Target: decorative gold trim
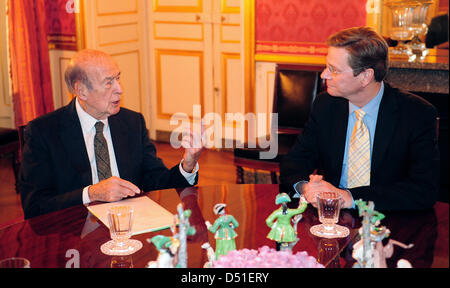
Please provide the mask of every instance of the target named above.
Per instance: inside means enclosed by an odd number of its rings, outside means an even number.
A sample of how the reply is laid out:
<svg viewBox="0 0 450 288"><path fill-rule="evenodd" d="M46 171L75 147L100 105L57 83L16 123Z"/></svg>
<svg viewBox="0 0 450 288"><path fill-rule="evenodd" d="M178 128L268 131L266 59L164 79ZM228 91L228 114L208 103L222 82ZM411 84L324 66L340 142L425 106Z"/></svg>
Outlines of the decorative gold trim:
<svg viewBox="0 0 450 288"><path fill-rule="evenodd" d="M199 57L199 76L200 84L199 82L200 90L200 97L201 113L201 117L203 117L204 113L204 58L203 60L204 55L203 51L174 50L170 49L155 49L155 67L156 71L157 109L157 118L162 119L171 119L172 115L167 113L163 113L162 108L162 94L161 59L162 54L163 55L188 56L193 57ZM190 120L193 121L193 117L189 116Z"/></svg>
<svg viewBox="0 0 450 288"><path fill-rule="evenodd" d="M0 39L0 46L6 48L1 50L0 54L0 74L2 85L3 91L0 91L3 95L3 104L7 107L11 107L10 83L8 82L12 81L9 78L10 73L9 57L9 42L8 23L7 19L8 9L7 4L8 6L8 1L3 2L5 3L0 8L0 19L4 22L0 24L0 34L2 34L2 39ZM12 121L11 115L0 118L7 118Z"/></svg>
<svg viewBox="0 0 450 288"><path fill-rule="evenodd" d="M8 100L7 96L9 96L9 93L6 93L8 89L7 90L7 85L5 79L6 75L8 75L8 74L7 70L5 74L3 71L3 67L7 69L7 65L4 62L4 57L1 57L0 62L0 69L2 69L0 72L0 78L1 76L0 82L1 80L2 84L3 91L0 91L3 95L3 104L8 107L11 106L11 105ZM1 56L3 56L2 54Z"/></svg>
<svg viewBox="0 0 450 288"><path fill-rule="evenodd" d="M318 56L296 55L286 55L264 54L257 54L254 56L255 61L266 62L282 63L295 64L310 64L322 66L326 64L326 56Z"/></svg>
<svg viewBox="0 0 450 288"><path fill-rule="evenodd" d="M137 27L138 21L133 21L135 22L131 22L119 23L115 24L101 25L97 26L98 28L111 27L116 27L120 26L131 25L135 24Z"/></svg>
<svg viewBox="0 0 450 288"><path fill-rule="evenodd" d="M266 111L267 115L266 124L267 125L266 128L267 135L270 135L271 131L270 127L271 121L271 114L274 108L270 109L270 89L269 75L271 74L275 75L275 71L267 71L266 74L266 88L267 94L266 92L267 98L267 104ZM272 95L273 95L275 91L272 91ZM273 103L273 98L272 101Z"/></svg>
<svg viewBox="0 0 450 288"><path fill-rule="evenodd" d="M288 52L291 55L305 55L318 56L327 54L328 47L324 46L310 45L308 47L304 45L299 45L283 43L270 43L266 44L259 42L256 45L257 54L273 53L277 55L286 55Z"/></svg>
<svg viewBox="0 0 450 288"><path fill-rule="evenodd" d="M245 113L255 113L255 0L249 0L244 2L244 49L243 53L244 65L244 77L245 109ZM246 138L248 138L248 129L246 125L246 130L245 132ZM248 139L243 140L248 141Z"/></svg>
<svg viewBox="0 0 450 288"><path fill-rule="evenodd" d="M131 54L136 53L137 55L138 74L139 92L139 104L140 112L142 112L143 102L142 86L141 73L141 68L140 64L142 60L141 59L139 50L132 50L124 52L109 54L112 56L118 56L127 54Z"/></svg>
<svg viewBox="0 0 450 288"><path fill-rule="evenodd" d="M97 32L98 45L101 47L114 45L126 43L139 42L139 36L135 39L120 41L103 43L102 45L100 42L100 29L104 28L113 27L118 27L122 26L133 25L135 26L137 30L139 30L139 26L138 22L129 22L127 23L114 24L106 25L102 25L98 26L96 30ZM139 31L137 31L138 36L139 35Z"/></svg>
<svg viewBox="0 0 450 288"><path fill-rule="evenodd" d="M197 6L179 6L159 5L159 0L153 0L153 11L156 12L197 12L199 13L203 12L203 4L202 0L197 0Z"/></svg>
<svg viewBox="0 0 450 288"><path fill-rule="evenodd" d="M227 0L221 0L221 13L238 14L240 13L240 7L231 7L227 5Z"/></svg>
<svg viewBox="0 0 450 288"><path fill-rule="evenodd" d="M60 90L59 88L60 92L61 107L64 106L65 106L64 95L65 81L64 77L64 73L62 65L62 60L66 60L70 61L71 59L72 58L64 57L59 57L59 68L60 76L62 76L62 79L60 79ZM69 96L72 95L72 99L74 96L71 94L69 92Z"/></svg>
<svg viewBox="0 0 450 288"><path fill-rule="evenodd" d="M138 12L138 0L135 0L136 6L136 10L131 11L119 12L101 13L100 13L98 4L99 2L100 1L96 0L96 8L97 16L107 16L120 15L137 14ZM126 0L128 1L130 0Z"/></svg>
<svg viewBox="0 0 450 288"><path fill-rule="evenodd" d="M238 53L228 53L222 52L221 55L222 85L222 91L221 95L222 99L222 119L226 120L225 114L227 113L228 95L227 86L228 80L227 76L228 66L227 60L232 59L239 59L240 61L240 54ZM233 122L233 127L241 126L239 125L234 120ZM227 123L223 120L223 126L225 127Z"/></svg>
<svg viewBox="0 0 450 288"><path fill-rule="evenodd" d="M368 11L366 6L366 26L373 28L377 33L382 34L382 25L383 5L382 1L376 1L372 0L373 1L369 1L368 0L366 5L370 5L369 9ZM374 13L378 11L380 13Z"/></svg>
<svg viewBox="0 0 450 288"><path fill-rule="evenodd" d="M76 35L77 41L77 50L82 50L86 48L86 42L85 21L85 1L81 0L79 2L79 13L75 14Z"/></svg>
<svg viewBox="0 0 450 288"><path fill-rule="evenodd" d="M48 35L47 38L48 41L55 41L59 42L68 41L74 42L76 40L76 36L70 35L72 36L66 35Z"/></svg>
<svg viewBox="0 0 450 288"><path fill-rule="evenodd" d="M155 21L153 22L154 40L173 40L192 41L204 41L204 26L202 23L184 22L180 22L162 21ZM185 25L199 25L201 28L201 38L190 38L170 37L159 37L155 35L157 35L156 24L173 24L178 25L176 24Z"/></svg>
<svg viewBox="0 0 450 288"><path fill-rule="evenodd" d="M240 27L240 24L221 24L220 27L220 39L221 43L240 43L240 40L224 40L223 35L223 26L233 26Z"/></svg>
<svg viewBox="0 0 450 288"><path fill-rule="evenodd" d="M325 48L327 48L326 44L324 43L318 42L304 41L282 41L278 42L274 41L258 40L258 43L267 44L265 43L271 44L278 43L281 45L304 45L308 44L311 46L316 46L321 45Z"/></svg>

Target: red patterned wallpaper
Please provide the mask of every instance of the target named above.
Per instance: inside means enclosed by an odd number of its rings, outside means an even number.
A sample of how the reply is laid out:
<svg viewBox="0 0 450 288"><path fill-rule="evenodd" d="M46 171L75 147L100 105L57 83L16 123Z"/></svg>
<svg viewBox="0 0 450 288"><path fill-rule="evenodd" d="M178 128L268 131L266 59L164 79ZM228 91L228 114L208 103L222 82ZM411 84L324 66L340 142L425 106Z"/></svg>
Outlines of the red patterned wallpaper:
<svg viewBox="0 0 450 288"><path fill-rule="evenodd" d="M449 9L449 0L440 0L439 3L439 12L447 11L448 13Z"/></svg>
<svg viewBox="0 0 450 288"><path fill-rule="evenodd" d="M256 54L285 54L326 55L327 50L325 42L329 35L342 29L355 26L364 26L366 23L366 0L341 0L337 1L325 0L255 0L256 7L255 12L255 28Z"/></svg>
<svg viewBox="0 0 450 288"><path fill-rule="evenodd" d="M75 15L74 13L68 13L67 8L67 3L72 1L66 0L45 0L46 12L46 28L50 49L55 49L76 50L77 46L76 34Z"/></svg>

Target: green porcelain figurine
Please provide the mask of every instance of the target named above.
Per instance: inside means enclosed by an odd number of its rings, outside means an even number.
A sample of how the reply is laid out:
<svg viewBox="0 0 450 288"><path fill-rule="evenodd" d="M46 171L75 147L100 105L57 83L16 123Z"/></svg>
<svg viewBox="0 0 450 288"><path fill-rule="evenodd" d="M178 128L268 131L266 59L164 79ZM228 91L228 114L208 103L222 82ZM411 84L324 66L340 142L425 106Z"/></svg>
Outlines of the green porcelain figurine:
<svg viewBox="0 0 450 288"><path fill-rule="evenodd" d="M281 207L274 211L266 220L266 225L271 229L267 237L269 239L277 242L277 251L281 248L279 246L280 244L282 249L284 246L288 247L290 243L298 241L296 230L292 227L291 222L291 218L295 216L304 212L307 207L308 203L303 196L300 199L299 205L297 209L289 209L286 204L292 201L287 193L281 193L277 195L275 203L277 204L281 204Z"/></svg>
<svg viewBox="0 0 450 288"><path fill-rule="evenodd" d="M237 233L233 230L239 226L239 225L235 218L231 215L227 215L225 211L226 204L220 203L215 205L213 210L215 215L220 215L220 217L215 221L213 225L208 221L204 222L210 232L215 233L216 245L215 251L216 259L218 259L220 255L226 255L228 252L236 249L235 240Z"/></svg>
<svg viewBox="0 0 450 288"><path fill-rule="evenodd" d="M173 236L157 235L151 238L147 239L147 242L154 244L159 253L157 260L148 262L146 268L187 268L187 236L193 236L196 232L195 227L191 226L189 222L189 218L192 213L189 209L184 210L183 206L181 203L177 205L177 214L174 215L174 223L170 228L172 232Z"/></svg>
<svg viewBox="0 0 450 288"><path fill-rule="evenodd" d="M361 199L358 200L355 200L355 204L358 208L359 216L363 217L362 223L362 227L359 228L359 233L362 238L353 245L352 257L357 261L353 266L355 268L387 268L387 264L386 259L391 257L394 252L394 244L404 249L408 249L413 248L414 244L407 245L401 242L391 239L384 245L382 240L390 236L390 230L384 226L379 226L381 221L385 218L385 215L375 210L375 205L373 201L366 202ZM412 268L411 264L408 260L400 259L397 263L397 268Z"/></svg>
<svg viewBox="0 0 450 288"><path fill-rule="evenodd" d="M149 261L145 268L174 268L178 259L176 259L177 253L180 245L180 241L174 237L170 237L162 235L157 235L153 237L148 239L147 238L147 242L153 244L159 252L158 258L154 261Z"/></svg>

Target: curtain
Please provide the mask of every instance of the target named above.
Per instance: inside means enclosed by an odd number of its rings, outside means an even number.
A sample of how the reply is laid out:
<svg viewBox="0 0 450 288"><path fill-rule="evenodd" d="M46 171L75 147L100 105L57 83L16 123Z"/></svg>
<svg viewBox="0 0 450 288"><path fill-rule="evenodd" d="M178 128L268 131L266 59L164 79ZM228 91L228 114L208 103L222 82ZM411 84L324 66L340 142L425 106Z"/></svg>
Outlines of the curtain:
<svg viewBox="0 0 450 288"><path fill-rule="evenodd" d="M48 46L45 26L45 0L8 0L9 41L11 64L11 73L13 96L13 101L15 121L16 127L25 125L30 121L39 116L54 110Z"/></svg>

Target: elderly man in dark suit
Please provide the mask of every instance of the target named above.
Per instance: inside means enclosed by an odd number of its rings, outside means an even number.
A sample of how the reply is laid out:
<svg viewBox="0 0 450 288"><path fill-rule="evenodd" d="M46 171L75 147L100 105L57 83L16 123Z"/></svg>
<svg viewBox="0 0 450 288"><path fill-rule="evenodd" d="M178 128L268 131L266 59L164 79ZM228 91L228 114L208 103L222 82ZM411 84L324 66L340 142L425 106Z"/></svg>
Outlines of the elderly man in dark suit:
<svg viewBox="0 0 450 288"><path fill-rule="evenodd" d="M284 189L296 196L303 194L308 201L315 205L316 194L321 191L337 191L341 194L344 208L354 207L354 200L361 199L374 201L377 210L406 210L425 209L433 207L438 195L439 181L439 153L437 143L436 127L437 111L432 105L416 95L393 88L383 81L388 70L388 46L383 38L368 27L357 27L343 30L331 36L327 42L328 46L327 65L321 76L327 83L327 91L319 95L315 101L307 125L290 152L281 163L281 181Z"/></svg>
<svg viewBox="0 0 450 288"><path fill-rule="evenodd" d="M24 135L25 144L19 182L24 213L27 218L76 205L99 201L111 202L138 194L142 191L190 186L195 185L198 179L198 166L197 161L201 153L202 147L193 147L193 133L188 134L183 140L186 147L182 162L169 170L156 155L156 149L150 141L143 116L139 113L120 107L122 91L120 83L120 71L113 58L103 52L92 50L84 50L77 53L71 60L65 74L65 79L70 92L76 96L68 105L32 121L27 125Z"/></svg>

